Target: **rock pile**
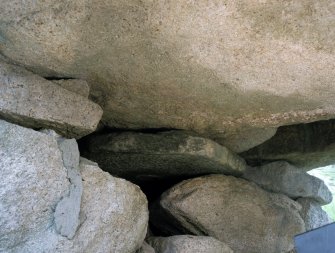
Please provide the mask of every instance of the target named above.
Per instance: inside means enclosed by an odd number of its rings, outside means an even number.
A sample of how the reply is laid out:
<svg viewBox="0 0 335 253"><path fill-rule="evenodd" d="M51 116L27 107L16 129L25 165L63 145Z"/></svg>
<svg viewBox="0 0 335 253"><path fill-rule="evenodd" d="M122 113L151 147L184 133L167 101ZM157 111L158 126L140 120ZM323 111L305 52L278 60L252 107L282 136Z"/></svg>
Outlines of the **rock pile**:
<svg viewBox="0 0 335 253"><path fill-rule="evenodd" d="M244 253L294 253L293 236L332 222L321 206L332 201L331 193L322 181L305 173L312 167L334 163L335 137L335 101L334 96L335 62L333 0L313 1L250 1L233 0L163 1L19 0L0 0L0 253L7 253Z"/></svg>

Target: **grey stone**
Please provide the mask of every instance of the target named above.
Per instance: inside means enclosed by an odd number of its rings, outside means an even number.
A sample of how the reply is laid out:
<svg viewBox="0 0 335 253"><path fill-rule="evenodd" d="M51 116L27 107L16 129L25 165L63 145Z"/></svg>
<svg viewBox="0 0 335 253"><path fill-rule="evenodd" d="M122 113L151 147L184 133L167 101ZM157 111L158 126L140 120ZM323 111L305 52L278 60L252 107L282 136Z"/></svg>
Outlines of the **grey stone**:
<svg viewBox="0 0 335 253"><path fill-rule="evenodd" d="M330 120L326 121L320 121L307 124L302 124L280 127L274 137L262 144L246 152L239 154L247 159L248 163L254 166L258 166L273 161L284 160L289 162L297 167L307 171L312 169L329 165L335 164L335 120Z"/></svg>
<svg viewBox="0 0 335 253"><path fill-rule="evenodd" d="M244 173L243 177L248 180L254 182L263 188L270 191L284 194L294 199L301 197L311 198L323 205L330 203L332 200L332 194L328 188L322 180L308 174L304 171L284 161L279 161L264 165L260 167L249 167Z"/></svg>
<svg viewBox="0 0 335 253"><path fill-rule="evenodd" d="M253 183L230 176L218 175L211 175L184 181L176 185L164 193L159 200L151 209L151 223L166 234L182 234L189 233L197 235L209 235L227 244L235 253L253 252L262 253L274 253L290 251L293 247L293 239L294 235L304 232L304 223L299 213L300 205L284 195L267 192Z"/></svg>
<svg viewBox="0 0 335 253"><path fill-rule="evenodd" d="M155 251L148 243L144 241L141 247L136 253L155 253Z"/></svg>
<svg viewBox="0 0 335 253"><path fill-rule="evenodd" d="M100 253L112 252L133 253L141 246L144 239L148 221L148 217L147 202L145 196L138 187L122 179L115 178L103 171L95 164L85 159L81 159L80 164L80 170L83 180L83 192L81 206L81 223L75 235L72 240L62 236L57 233L54 226L49 227L41 232L36 236L4 252L7 253L35 253L39 252L58 253L62 253L66 252L77 253L89 252Z"/></svg>
<svg viewBox="0 0 335 253"><path fill-rule="evenodd" d="M63 88L68 90L72 92L80 95L88 99L90 90L88 83L84 80L76 79L61 79L59 80L53 80L53 82L57 84Z"/></svg>
<svg viewBox="0 0 335 253"><path fill-rule="evenodd" d="M106 134L95 136L90 136L85 142L86 150L83 150L83 156L95 161L105 170L110 172L113 175L140 180L147 179L155 179L170 176L187 176L200 175L212 173L219 173L239 175L243 173L246 167L245 161L224 147L211 140L197 136L193 136L181 131L168 131L154 134L146 133L127 132Z"/></svg>
<svg viewBox="0 0 335 253"><path fill-rule="evenodd" d="M80 210L81 200L83 189L82 180L79 169L79 159L80 155L77 143L75 139L70 139L58 138L58 146L62 153L63 164L67 170L67 176L70 184L69 194L66 196L57 204L54 215L54 219L56 231L67 238L72 239L75 235L77 229L79 225L79 216Z"/></svg>
<svg viewBox="0 0 335 253"><path fill-rule="evenodd" d="M53 215L54 209L63 196L68 195L69 184L67 177L67 170L63 167L62 155L54 138L45 134L0 120L0 169L1 173L0 192L0 252L11 252L10 249L27 241L53 226Z"/></svg>
<svg viewBox="0 0 335 253"><path fill-rule="evenodd" d="M180 235L176 236L166 237L150 237L148 240L149 244L154 247L157 253L195 253L193 252L202 253L233 253L233 251L225 244L212 237L204 236Z"/></svg>
<svg viewBox="0 0 335 253"><path fill-rule="evenodd" d="M44 76L73 77L87 80L91 86L91 95L104 109L104 122L114 128L171 128L192 130L214 139L236 152L246 150L265 141L277 126L335 118L334 94L335 64L334 43L335 39L333 15L334 9L333 0L270 1L214 0L182 1L178 0L164 1L98 1L86 0L68 1L2 0L0 4L0 50L2 54Z"/></svg>
<svg viewBox="0 0 335 253"><path fill-rule="evenodd" d="M325 211L321 208L319 203L318 203L312 199L306 198L301 198L296 201L300 204L301 204L302 208L300 212L301 216L305 222L305 226L307 231L315 229L333 222L332 220Z"/></svg>
<svg viewBox="0 0 335 253"><path fill-rule="evenodd" d="M102 115L102 111L100 106L81 96L66 90L53 83L22 68L2 62L0 62L0 117L7 120L27 127L36 128L50 128L67 137L81 137L94 131Z"/></svg>

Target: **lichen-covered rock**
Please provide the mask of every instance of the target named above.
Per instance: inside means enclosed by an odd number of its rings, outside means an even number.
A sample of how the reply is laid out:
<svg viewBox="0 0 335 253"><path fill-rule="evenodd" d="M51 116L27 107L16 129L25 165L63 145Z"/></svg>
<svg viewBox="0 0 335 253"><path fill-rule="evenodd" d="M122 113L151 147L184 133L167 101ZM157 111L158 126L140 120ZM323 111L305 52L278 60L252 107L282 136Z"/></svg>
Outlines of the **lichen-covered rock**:
<svg viewBox="0 0 335 253"><path fill-rule="evenodd" d="M313 1L309 0L293 1L228 0L158 1L123 1L115 0L103 1L81 0L72 1L1 0L0 5L0 52L14 61L24 65L44 76L73 77L88 80L92 86L91 94L104 108L104 122L110 126L121 128L158 128L162 127L193 130L218 140L233 151L243 151L261 143L273 135L276 127L281 125L335 118L334 86L335 70L334 43L335 39L333 15L334 9L333 0Z"/></svg>
<svg viewBox="0 0 335 253"><path fill-rule="evenodd" d="M307 231L312 230L330 223L333 222L332 220L325 211L321 208L319 203L318 203L312 199L306 198L301 198L296 201L303 207L300 211L301 216L303 219L305 223L305 227Z"/></svg>
<svg viewBox="0 0 335 253"><path fill-rule="evenodd" d="M275 135L270 139L264 143L254 148L240 154L242 156L246 159L250 165L256 166L273 161L284 160L305 171L329 165L335 164L335 120L330 120L326 121L320 121L307 124L300 124L280 127Z"/></svg>
<svg viewBox="0 0 335 253"><path fill-rule="evenodd" d="M147 179L155 179L170 176L190 176L214 173L240 175L243 173L246 167L245 161L223 146L209 139L190 135L181 131L168 131L154 134L130 132L116 133L97 135L93 135L87 138L83 146L87 149L82 152L84 156L98 163L104 170L108 171L113 175L140 180Z"/></svg>
<svg viewBox="0 0 335 253"><path fill-rule="evenodd" d="M233 253L233 251L224 243L214 238L206 236L179 235L178 236L164 237L152 237L148 238L148 241L153 248L155 249L156 253L195 253L193 252L202 253Z"/></svg>
<svg viewBox="0 0 335 253"><path fill-rule="evenodd" d="M0 117L7 120L27 127L36 128L50 128L65 136L78 138L93 132L96 128L102 115L102 110L100 106L81 96L62 88L54 83L32 73L20 67L0 62Z"/></svg>
<svg viewBox="0 0 335 253"><path fill-rule="evenodd" d="M264 165L260 167L249 167L245 172L243 177L248 180L254 182L266 190L284 194L294 199L301 197L314 199L323 205L330 203L332 200L332 194L328 188L322 180L316 177L310 175L304 171L284 161L279 161Z"/></svg>
<svg viewBox="0 0 335 253"><path fill-rule="evenodd" d="M174 234L191 233L197 235L208 235L226 243L237 253L251 252L264 253L274 253L290 251L293 247L293 239L294 235L304 232L304 223L299 214L300 205L294 201L283 195L267 192L256 185L245 180L236 178L231 176L217 175L211 175L184 181L176 185L164 193L156 204L151 208L152 223L162 231L167 234Z"/></svg>

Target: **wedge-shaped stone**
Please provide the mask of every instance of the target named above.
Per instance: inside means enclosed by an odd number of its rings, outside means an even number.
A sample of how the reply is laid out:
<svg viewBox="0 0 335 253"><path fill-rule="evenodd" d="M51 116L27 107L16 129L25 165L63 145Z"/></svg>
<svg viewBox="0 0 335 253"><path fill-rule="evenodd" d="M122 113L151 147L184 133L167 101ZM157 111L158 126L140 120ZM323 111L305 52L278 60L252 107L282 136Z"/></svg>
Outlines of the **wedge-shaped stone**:
<svg viewBox="0 0 335 253"><path fill-rule="evenodd" d="M309 170L335 164L335 119L324 121L319 121L307 124L300 124L280 127L277 132L272 138L260 145L241 154L251 165L256 166L273 161L284 160L289 162L297 167L305 170Z"/></svg>
<svg viewBox="0 0 335 253"><path fill-rule="evenodd" d="M249 167L244 174L244 178L257 184L263 188L270 191L284 194L294 199L296 199L300 197L311 198L324 205L330 203L332 200L332 194L328 188L322 180L316 177L310 175L304 171L284 161L280 161L276 162L270 163L260 167Z"/></svg>
<svg viewBox="0 0 335 253"><path fill-rule="evenodd" d="M193 252L202 253L233 253L233 251L224 243L212 237L204 236L180 235L179 236L163 237L152 237L147 240L154 249L155 249L156 253L195 253Z"/></svg>
<svg viewBox="0 0 335 253"><path fill-rule="evenodd" d="M7 120L27 127L36 128L50 128L67 137L81 137L95 130L102 115L102 110L100 106L79 95L62 88L56 84L30 72L20 67L15 66L0 62L0 117Z"/></svg>
<svg viewBox="0 0 335 253"><path fill-rule="evenodd" d="M305 226L307 231L315 229L333 222L331 218L328 215L320 206L317 202L311 199L307 198L301 198L296 201L300 204L301 204L302 208L300 211L301 216L305 222Z"/></svg>
<svg viewBox="0 0 335 253"><path fill-rule="evenodd" d="M142 179L172 176L185 176L200 175L214 173L219 173L239 175L243 173L246 167L244 160L239 157L224 147L211 140L200 137L189 135L181 131L168 131L155 134L130 132L116 133L89 137L85 143L87 149L83 154L100 165L103 169L108 171L112 174L128 178Z"/></svg>
<svg viewBox="0 0 335 253"><path fill-rule="evenodd" d="M299 214L300 205L294 201L283 195L267 192L256 185L243 179L239 179L231 176L217 175L211 175L184 181L176 185L162 195L159 201L154 204L151 210L151 220L153 224L166 234L182 234L189 233L197 235L209 235L227 244L235 253L255 252L260 253L270 253L287 252L293 248L293 236L304 231L304 223Z"/></svg>

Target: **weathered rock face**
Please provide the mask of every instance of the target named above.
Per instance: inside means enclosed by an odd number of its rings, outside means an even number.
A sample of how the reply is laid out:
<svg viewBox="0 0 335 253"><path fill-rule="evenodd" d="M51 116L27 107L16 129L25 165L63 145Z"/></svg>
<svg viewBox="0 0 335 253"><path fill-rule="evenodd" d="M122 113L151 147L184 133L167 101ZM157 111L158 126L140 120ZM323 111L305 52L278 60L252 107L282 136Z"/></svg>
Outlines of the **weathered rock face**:
<svg viewBox="0 0 335 253"><path fill-rule="evenodd" d="M148 243L144 241L141 247L136 253L155 253L154 247L153 249Z"/></svg>
<svg viewBox="0 0 335 253"><path fill-rule="evenodd" d="M83 159L80 163L80 173L79 169L79 154L75 140L68 140L61 138L53 132L39 132L19 126L0 120L0 170L2 178L0 185L0 252L9 253L34 253L39 252L58 253L69 252L73 253L92 252L102 253L109 252L118 252L133 253L140 247L144 239L148 220L147 200L138 187L122 179L115 178L100 169L96 164Z"/></svg>
<svg viewBox="0 0 335 253"><path fill-rule="evenodd" d="M258 165L272 161L281 160L285 160L299 168L307 170L334 164L335 162L335 120L329 120L327 121L322 121L306 124L301 124L282 127L279 128L275 136L261 145L241 154L242 156L246 158L249 164Z"/></svg>
<svg viewBox="0 0 335 253"><path fill-rule="evenodd" d="M310 198L315 200L323 205L330 203L332 200L332 194L323 181L315 177L308 174L304 171L295 167L284 161L278 161L259 167L249 167L244 174L243 177L248 180L254 182L263 188L270 191L284 194L294 199L301 197Z"/></svg>
<svg viewBox="0 0 335 253"><path fill-rule="evenodd" d="M179 235L181 236L161 237L150 237L148 240L151 246L153 246L156 252L157 253L195 253L193 252L202 253L233 253L233 251L225 244L212 237L203 236Z"/></svg>
<svg viewBox="0 0 335 253"><path fill-rule="evenodd" d="M81 137L90 133L96 129L102 115L102 110L98 105L81 96L64 89L53 83L22 68L4 63L0 61L0 117L10 121L27 127L38 128L51 128L64 135L70 137Z"/></svg>
<svg viewBox="0 0 335 253"><path fill-rule="evenodd" d="M105 170L109 171L112 175L116 175L137 180L154 179L177 176L181 177L207 174L214 173L240 175L243 173L246 167L245 161L224 147L211 140L204 138L190 135L180 131L168 131L154 134L130 132L116 133L90 136L85 142L86 151L83 151L83 155L96 162Z"/></svg>
<svg viewBox="0 0 335 253"><path fill-rule="evenodd" d="M253 1L232 0L224 1L212 0L190 1L104 1L97 3L91 0L69 1L40 1L2 0L0 4L0 52L13 60L45 76L74 77L88 80L92 87L91 95L104 107L104 121L110 126L122 128L156 128L163 127L193 130L218 140L234 151L243 151L259 144L273 135L276 127L281 125L335 118L334 86L335 68L333 20L334 7L332 0L310 1Z"/></svg>
<svg viewBox="0 0 335 253"><path fill-rule="evenodd" d="M208 235L228 244L236 253L243 252L274 253L290 251L293 247L293 236L304 231L304 223L299 214L300 205L294 201L283 195L271 193L265 191L254 184L244 180L229 176L217 175L212 175L184 181L173 187L162 195L158 206L152 207L152 222L164 232L169 233L190 233L198 235Z"/></svg>
<svg viewBox="0 0 335 253"><path fill-rule="evenodd" d="M301 216L303 219L305 223L305 227L307 231L312 230L317 228L328 224L332 222L331 218L328 215L320 206L319 203L318 203L311 199L305 198L301 198L296 201L300 204L301 204L302 208L300 211Z"/></svg>
<svg viewBox="0 0 335 253"><path fill-rule="evenodd" d="M53 80L53 82L57 84L63 88L68 90L72 92L80 95L86 98L88 98L90 90L88 83L86 81L78 79L63 79L59 80Z"/></svg>
<svg viewBox="0 0 335 253"><path fill-rule="evenodd" d="M63 165L62 156L55 139L47 135L0 120L0 170L1 174L0 191L0 252L10 252L10 248L17 246L34 237L40 232L45 230L52 225L53 210L64 195L68 193L69 183L67 177L67 172Z"/></svg>

